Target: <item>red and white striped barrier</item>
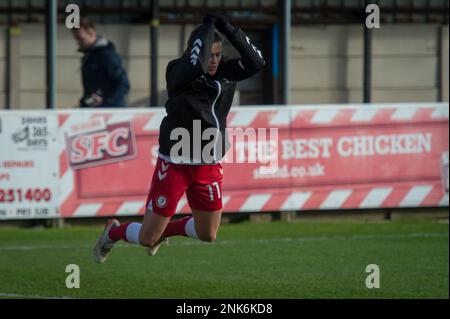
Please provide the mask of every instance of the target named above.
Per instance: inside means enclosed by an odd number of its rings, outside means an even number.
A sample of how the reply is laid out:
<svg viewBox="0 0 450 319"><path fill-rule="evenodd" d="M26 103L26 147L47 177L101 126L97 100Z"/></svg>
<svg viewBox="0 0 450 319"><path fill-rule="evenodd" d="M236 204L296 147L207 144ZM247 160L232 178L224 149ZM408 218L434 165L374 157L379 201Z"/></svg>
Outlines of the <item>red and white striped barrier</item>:
<svg viewBox="0 0 450 319"><path fill-rule="evenodd" d="M311 176L255 179L253 174L258 164L224 164L223 204L225 212L247 212L334 209L353 209L397 207L448 206L448 192L444 191L441 158L448 150L448 104L323 105L257 108L233 108L228 118L228 127L233 128L279 128L280 149L293 140L324 137L331 139L327 156L306 159L296 158L281 159L279 164L291 168L297 164L306 165L312 164L323 165L324 175L315 177ZM156 160L159 125L166 112L160 108L147 110L81 111L59 112L60 211L63 217L122 215L143 214L146 195ZM137 147L134 159L108 164L100 164L82 169L73 169L68 158L67 137L77 127L87 127L96 119L102 119L105 130L115 124L127 122L132 124ZM397 146L411 142L416 135L428 133L429 148L415 154L401 154L364 156L356 159L345 154L339 156L334 144L344 137L349 137L349 132L357 136L387 134L392 140L394 136L406 137L405 141L396 140ZM191 210L184 196L178 206L178 213L187 213Z"/></svg>

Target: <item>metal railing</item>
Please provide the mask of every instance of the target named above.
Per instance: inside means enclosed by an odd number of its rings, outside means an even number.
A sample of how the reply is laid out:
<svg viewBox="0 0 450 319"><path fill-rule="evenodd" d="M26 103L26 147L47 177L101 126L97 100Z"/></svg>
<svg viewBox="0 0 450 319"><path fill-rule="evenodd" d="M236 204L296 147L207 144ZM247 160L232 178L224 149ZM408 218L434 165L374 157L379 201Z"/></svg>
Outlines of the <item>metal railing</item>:
<svg viewBox="0 0 450 319"><path fill-rule="evenodd" d="M218 12L225 12L234 17L240 24L269 24L279 20L280 8L278 0L268 1L246 1L242 0L232 1L185 0L183 1L160 1L160 15L161 23L182 24L191 23L198 21L198 17L207 11ZM360 23L364 12L365 0L352 1L348 0L293 0L292 5L292 24L325 24ZM81 12L86 15L93 16L94 22L107 23L147 23L151 17L151 1L141 0L119 0L115 1L99 0L95 1L77 0L58 0L58 11L61 21L65 15L65 8L70 2L79 5ZM386 0L374 0L369 2L379 5L382 11L382 23L434 23L449 24L449 0L412 0L408 1ZM35 22L42 21L46 12L45 1L27 0L9 0L0 2L0 23L6 24L9 20L15 22Z"/></svg>

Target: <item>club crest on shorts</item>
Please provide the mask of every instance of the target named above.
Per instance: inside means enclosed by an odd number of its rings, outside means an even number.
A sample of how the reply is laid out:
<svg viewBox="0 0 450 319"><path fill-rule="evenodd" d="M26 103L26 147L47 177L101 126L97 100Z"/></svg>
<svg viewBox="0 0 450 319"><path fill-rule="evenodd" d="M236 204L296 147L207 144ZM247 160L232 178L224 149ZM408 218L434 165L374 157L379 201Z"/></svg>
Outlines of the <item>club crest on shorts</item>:
<svg viewBox="0 0 450 319"><path fill-rule="evenodd" d="M162 195L159 195L156 201L156 205L160 208L164 208L168 205L168 201L166 197Z"/></svg>

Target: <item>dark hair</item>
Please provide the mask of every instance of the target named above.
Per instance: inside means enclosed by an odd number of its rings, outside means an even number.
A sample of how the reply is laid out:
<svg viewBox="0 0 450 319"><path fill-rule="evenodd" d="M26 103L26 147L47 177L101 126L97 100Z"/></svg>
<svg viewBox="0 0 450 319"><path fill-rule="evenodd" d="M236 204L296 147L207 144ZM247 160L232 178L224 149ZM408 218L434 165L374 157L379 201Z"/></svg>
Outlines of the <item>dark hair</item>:
<svg viewBox="0 0 450 319"><path fill-rule="evenodd" d="M80 28L81 28L87 31L90 30L94 31L96 30L95 25L93 22L86 18L82 18L80 21Z"/></svg>
<svg viewBox="0 0 450 319"><path fill-rule="evenodd" d="M198 32L201 27L203 27L203 25L197 25L191 33L189 39L188 38L187 49L185 50L189 51L192 49L193 43L195 39L195 36ZM222 43L223 41L222 37L218 31L216 30L214 30L214 38L213 43L219 42Z"/></svg>
<svg viewBox="0 0 450 319"><path fill-rule="evenodd" d="M222 37L217 30L215 30L214 35L214 39L213 43L219 42L221 43L223 42L223 38Z"/></svg>

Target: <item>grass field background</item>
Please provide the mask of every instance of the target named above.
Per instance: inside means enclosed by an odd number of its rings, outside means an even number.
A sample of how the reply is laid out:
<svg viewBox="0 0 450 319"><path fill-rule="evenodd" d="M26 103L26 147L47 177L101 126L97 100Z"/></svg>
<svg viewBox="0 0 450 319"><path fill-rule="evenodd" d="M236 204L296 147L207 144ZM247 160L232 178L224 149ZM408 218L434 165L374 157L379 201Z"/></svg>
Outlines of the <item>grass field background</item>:
<svg viewBox="0 0 450 319"><path fill-rule="evenodd" d="M101 265L94 263L91 252L93 244L101 231L101 227L77 227L62 229L0 229L0 298L41 297L104 298L347 298L449 298L449 224L430 220L411 219L378 223L313 221L288 223L283 222L226 224L221 226L217 242L211 244L203 243L186 238L171 238L170 246L163 246L155 257L148 257L144 248L122 243L116 245L106 263ZM80 268L81 289L68 289L65 285L67 264L77 264ZM376 264L380 267L381 287L377 289L367 289L365 285L367 264Z"/></svg>

